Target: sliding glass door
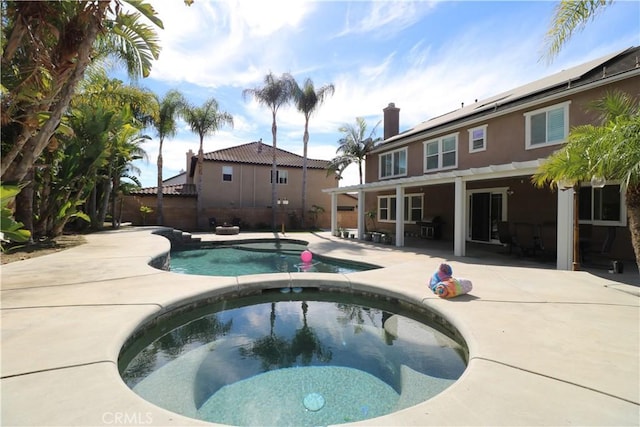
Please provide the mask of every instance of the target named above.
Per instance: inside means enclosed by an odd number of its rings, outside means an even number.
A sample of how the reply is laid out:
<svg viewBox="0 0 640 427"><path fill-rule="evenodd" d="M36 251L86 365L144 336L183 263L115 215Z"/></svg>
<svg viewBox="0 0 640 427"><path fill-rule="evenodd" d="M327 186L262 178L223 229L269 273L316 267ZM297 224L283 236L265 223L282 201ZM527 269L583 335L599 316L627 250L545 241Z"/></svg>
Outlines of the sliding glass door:
<svg viewBox="0 0 640 427"><path fill-rule="evenodd" d="M468 239L474 241L486 242L499 241L498 230L498 222L506 220L506 189L496 189L494 190L473 190L469 192L468 232Z"/></svg>

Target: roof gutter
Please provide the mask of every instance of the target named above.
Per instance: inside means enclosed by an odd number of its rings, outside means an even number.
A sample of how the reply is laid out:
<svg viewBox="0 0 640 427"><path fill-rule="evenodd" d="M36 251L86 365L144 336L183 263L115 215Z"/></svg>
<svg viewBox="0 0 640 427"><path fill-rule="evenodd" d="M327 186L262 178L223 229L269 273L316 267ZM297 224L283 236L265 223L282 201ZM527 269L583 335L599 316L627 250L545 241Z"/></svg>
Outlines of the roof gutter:
<svg viewBox="0 0 640 427"><path fill-rule="evenodd" d="M362 184L350 186L325 189L321 191L325 193L335 193L340 194L350 192L356 192L361 190L365 192L388 190L394 189L399 186L403 187L426 186L449 183L454 183L459 177L465 182L477 181L489 179L506 178L517 176L530 175L534 174L545 160L544 158L530 161L519 162L475 168L442 172L375 182L368 184Z"/></svg>

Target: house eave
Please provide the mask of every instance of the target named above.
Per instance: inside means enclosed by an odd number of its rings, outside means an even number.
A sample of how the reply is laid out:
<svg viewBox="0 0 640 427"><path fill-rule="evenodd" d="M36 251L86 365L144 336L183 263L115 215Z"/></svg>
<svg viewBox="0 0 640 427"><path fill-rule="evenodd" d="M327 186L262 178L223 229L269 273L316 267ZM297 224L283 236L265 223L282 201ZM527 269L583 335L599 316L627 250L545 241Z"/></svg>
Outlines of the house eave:
<svg viewBox="0 0 640 427"><path fill-rule="evenodd" d="M394 189L399 186L402 187L425 186L449 183L453 183L458 179L467 182L491 179L504 178L534 174L546 159L537 159L537 160L518 162L474 168L441 172L375 182L366 184L332 188L322 190L323 192L340 194L350 192L364 191L365 192L380 191Z"/></svg>

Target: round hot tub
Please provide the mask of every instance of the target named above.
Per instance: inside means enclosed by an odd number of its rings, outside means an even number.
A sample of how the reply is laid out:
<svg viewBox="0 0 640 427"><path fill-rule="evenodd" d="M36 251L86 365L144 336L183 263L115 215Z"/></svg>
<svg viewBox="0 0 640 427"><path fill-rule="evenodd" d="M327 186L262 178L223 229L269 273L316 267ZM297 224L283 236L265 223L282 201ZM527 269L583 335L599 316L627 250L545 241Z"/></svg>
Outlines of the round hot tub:
<svg viewBox="0 0 640 427"><path fill-rule="evenodd" d="M299 291L283 293L283 289L264 290L261 295L204 303L175 310L140 328L122 350L119 361L122 378L133 391L152 403L188 417L229 425L314 426L355 422L391 413L425 401L452 385L466 369L467 347L455 329L442 318L424 307L396 300L361 294L323 291L310 288L295 288Z"/></svg>

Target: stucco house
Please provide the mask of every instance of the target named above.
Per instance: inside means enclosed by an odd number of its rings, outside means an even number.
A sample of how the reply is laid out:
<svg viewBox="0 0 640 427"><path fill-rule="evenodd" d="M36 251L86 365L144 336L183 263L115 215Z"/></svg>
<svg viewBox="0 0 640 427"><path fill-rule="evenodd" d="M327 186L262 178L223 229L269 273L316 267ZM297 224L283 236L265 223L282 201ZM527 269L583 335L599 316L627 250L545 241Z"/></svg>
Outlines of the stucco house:
<svg viewBox="0 0 640 427"><path fill-rule="evenodd" d="M392 102L384 110L384 140L366 157L366 184L325 190L332 198L332 230L337 227L336 216L337 196L345 192L356 192L358 196L358 234L362 236L365 229L365 212L375 210L379 229L384 228L394 236L396 246L404 246L406 236L420 235L428 239L436 238L452 243L454 255L465 256L467 244L505 245L510 237L527 254L544 254L555 258L558 269L572 269L574 240L573 189L558 191L533 187L531 177L546 158L563 145L572 126L598 123L597 115L586 108L589 102L603 97L608 90L620 89L638 98L640 85L640 48L632 47L563 71L427 120L403 132L399 132L399 109ZM635 259L627 223L625 199L619 182L607 182L603 188L593 188L589 182L581 182L579 190L579 226L582 252L606 250L611 257L626 260Z"/></svg>
<svg viewBox="0 0 640 427"><path fill-rule="evenodd" d="M203 229L202 224L209 224L213 218L219 226L225 222L247 228L266 228L272 225L272 209L277 209L278 224L285 223L287 228L302 226L302 177L303 157L281 149L276 151L277 167L276 181L279 205L271 207L271 182L273 148L261 140L204 154L203 173L203 194L197 194L197 155L190 150L186 155L186 168L184 172L163 181L163 203L164 225L188 231ZM327 175L328 160L307 159L307 197L305 219L307 226L316 226L322 228L330 228L329 210L331 197L321 190L335 186L337 181L334 174ZM147 206L155 210L157 197L157 186L139 190L126 197L123 219L141 224L140 206ZM358 203L350 196L342 195L341 204L354 206ZM308 212L314 205L322 208L325 212L318 214L316 218ZM155 212L145 216L146 224L154 224L156 220ZM203 212L197 213L197 197L202 197ZM355 228L357 218L353 215L350 226Z"/></svg>

